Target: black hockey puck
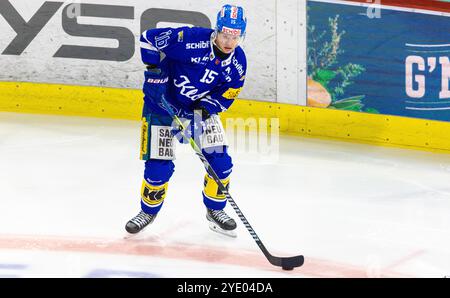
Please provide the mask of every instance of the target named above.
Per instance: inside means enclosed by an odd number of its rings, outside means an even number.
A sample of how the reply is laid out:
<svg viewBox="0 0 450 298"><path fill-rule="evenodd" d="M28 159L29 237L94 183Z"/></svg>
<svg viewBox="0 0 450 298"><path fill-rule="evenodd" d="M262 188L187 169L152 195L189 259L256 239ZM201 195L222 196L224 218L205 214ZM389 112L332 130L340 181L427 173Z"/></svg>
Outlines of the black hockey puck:
<svg viewBox="0 0 450 298"><path fill-rule="evenodd" d="M294 267L282 267L283 270L289 270L289 271L294 269Z"/></svg>

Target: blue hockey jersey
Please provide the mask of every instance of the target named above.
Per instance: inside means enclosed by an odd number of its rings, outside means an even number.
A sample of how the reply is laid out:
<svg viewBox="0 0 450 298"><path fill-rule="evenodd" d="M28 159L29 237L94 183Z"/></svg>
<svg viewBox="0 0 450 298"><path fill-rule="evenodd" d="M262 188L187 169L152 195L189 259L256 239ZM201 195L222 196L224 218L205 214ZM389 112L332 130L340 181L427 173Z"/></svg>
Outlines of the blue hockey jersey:
<svg viewBox="0 0 450 298"><path fill-rule="evenodd" d="M246 71L246 57L241 47L237 47L226 59L222 60L215 56L211 39L212 29L193 27L181 27L179 28L158 28L145 31L140 38L142 61L146 64L158 65L169 74L169 83L166 98L180 117L190 114L196 107L203 106L211 115L227 110L239 94L244 84ZM150 107L154 113L166 114L162 107L153 106Z"/></svg>

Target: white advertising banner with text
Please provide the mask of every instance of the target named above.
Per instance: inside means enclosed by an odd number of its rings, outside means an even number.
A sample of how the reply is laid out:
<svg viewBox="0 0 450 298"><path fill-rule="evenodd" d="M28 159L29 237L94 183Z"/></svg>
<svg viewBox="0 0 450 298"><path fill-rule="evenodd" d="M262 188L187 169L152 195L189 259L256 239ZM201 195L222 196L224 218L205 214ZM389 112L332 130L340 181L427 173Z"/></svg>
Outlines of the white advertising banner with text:
<svg viewBox="0 0 450 298"><path fill-rule="evenodd" d="M222 5L227 4L241 5L245 8L248 20L247 35L242 46L247 54L248 64L248 72L244 89L240 97L249 99L297 104L305 104L306 84L306 31L305 0L217 1L198 0L192 1L168 0L164 1L114 0L53 1L35 0L1 0L0 5L0 64L0 81L33 82L140 89L143 81L143 66L140 58L139 39L141 32L150 28L189 26L214 27L216 15Z"/></svg>

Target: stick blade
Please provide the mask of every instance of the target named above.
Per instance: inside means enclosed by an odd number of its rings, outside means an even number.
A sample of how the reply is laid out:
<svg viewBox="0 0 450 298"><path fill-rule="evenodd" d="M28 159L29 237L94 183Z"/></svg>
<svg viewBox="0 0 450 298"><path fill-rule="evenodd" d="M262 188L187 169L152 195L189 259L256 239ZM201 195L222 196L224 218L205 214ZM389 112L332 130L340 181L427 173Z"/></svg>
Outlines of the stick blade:
<svg viewBox="0 0 450 298"><path fill-rule="evenodd" d="M284 258L281 259L281 265L282 269L287 270L291 270L295 268L295 267L299 267L303 265L304 261L304 257L301 255L297 256Z"/></svg>

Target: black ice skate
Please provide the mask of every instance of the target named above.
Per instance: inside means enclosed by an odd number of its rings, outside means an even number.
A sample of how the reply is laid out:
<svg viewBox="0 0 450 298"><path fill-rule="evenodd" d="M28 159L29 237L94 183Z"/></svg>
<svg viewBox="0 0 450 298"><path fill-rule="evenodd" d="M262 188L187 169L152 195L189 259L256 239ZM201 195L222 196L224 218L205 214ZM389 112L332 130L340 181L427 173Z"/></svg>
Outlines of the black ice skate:
<svg viewBox="0 0 450 298"><path fill-rule="evenodd" d="M140 211L139 214L127 222L125 228L127 232L133 234L137 233L141 231L147 226L153 222L157 214L153 215L144 213L146 212Z"/></svg>
<svg viewBox="0 0 450 298"><path fill-rule="evenodd" d="M218 210L208 209L207 207L207 212L206 217L209 222L209 226L212 231L218 232L231 237L235 237L237 236L234 230L236 229L236 222L230 217L222 210Z"/></svg>

